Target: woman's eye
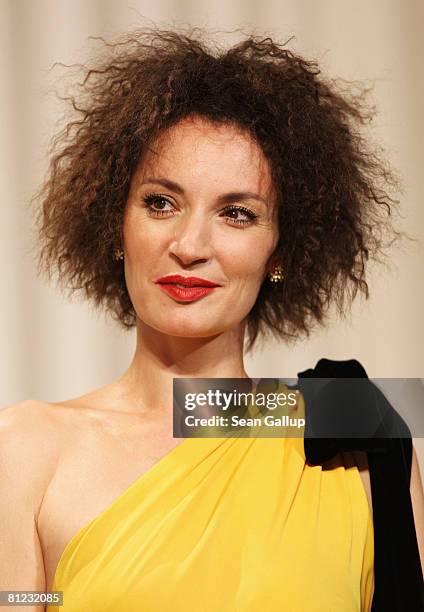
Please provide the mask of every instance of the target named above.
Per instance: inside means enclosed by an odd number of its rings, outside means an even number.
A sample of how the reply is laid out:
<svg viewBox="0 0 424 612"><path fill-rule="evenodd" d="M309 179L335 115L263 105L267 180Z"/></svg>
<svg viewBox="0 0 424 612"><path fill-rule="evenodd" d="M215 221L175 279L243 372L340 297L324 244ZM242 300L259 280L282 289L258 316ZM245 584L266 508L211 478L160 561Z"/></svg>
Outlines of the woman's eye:
<svg viewBox="0 0 424 612"><path fill-rule="evenodd" d="M257 219L258 215L249 209L241 206L232 206L228 207L223 211L225 215L231 215L229 218L232 224L243 225L248 225L252 223ZM246 218L240 219L238 215L242 215Z"/></svg>
<svg viewBox="0 0 424 612"><path fill-rule="evenodd" d="M249 209L242 206L229 206L222 211L223 214L232 225L244 226L252 224L257 218L259 216ZM174 214L173 210L166 209L166 205L170 205L172 208L172 202L162 195L154 194L148 194L143 198L146 207L149 213L154 216L162 216L170 214ZM245 218L240 218L241 216Z"/></svg>
<svg viewBox="0 0 424 612"><path fill-rule="evenodd" d="M166 206L166 204L170 204L172 207L172 203L166 198L164 196L152 194L147 194L144 198L145 205L151 215L152 214L158 216L166 215L168 213L173 211L168 210L164 210L164 206Z"/></svg>

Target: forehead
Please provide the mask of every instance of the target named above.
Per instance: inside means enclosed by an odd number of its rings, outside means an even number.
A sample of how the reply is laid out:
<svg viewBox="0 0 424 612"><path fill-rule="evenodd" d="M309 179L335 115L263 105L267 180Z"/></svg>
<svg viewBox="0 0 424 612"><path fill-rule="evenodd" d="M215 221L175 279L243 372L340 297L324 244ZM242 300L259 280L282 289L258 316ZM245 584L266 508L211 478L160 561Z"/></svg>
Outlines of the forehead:
<svg viewBox="0 0 424 612"><path fill-rule="evenodd" d="M255 190L265 196L272 190L272 183L269 163L257 141L246 131L233 125L215 123L200 117L191 117L180 121L163 132L154 142L140 163L139 170L141 176L152 174L184 182L188 185L194 182L212 186L216 184L222 188Z"/></svg>

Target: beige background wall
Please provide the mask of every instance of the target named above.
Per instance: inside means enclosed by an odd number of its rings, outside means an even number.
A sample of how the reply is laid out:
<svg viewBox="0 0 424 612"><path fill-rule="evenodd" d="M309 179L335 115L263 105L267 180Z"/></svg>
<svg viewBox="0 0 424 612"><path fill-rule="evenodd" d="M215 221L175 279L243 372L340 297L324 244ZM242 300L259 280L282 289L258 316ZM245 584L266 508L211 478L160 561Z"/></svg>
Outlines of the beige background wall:
<svg viewBox="0 0 424 612"><path fill-rule="evenodd" d="M2 271L0 406L31 398L56 401L80 394L108 382L127 367L134 345L134 333L125 333L93 311L89 304L62 298L54 286L45 286L36 276L32 248L34 238L33 221L27 204L46 170L46 147L64 108L58 104L52 91L64 71L49 70L54 62L70 63L83 61L102 46L87 36L113 37L124 31L154 22L161 27L188 24L229 30L240 27L284 40L294 34L293 49L318 60L324 72L347 79L359 79L375 83L373 97L379 112L372 126L372 138L386 149L387 155L403 179L402 226L421 240L393 251L391 270L374 269L370 276L371 300L356 302L349 322L333 320L330 327L315 334L310 340L289 349L275 342L247 358L247 371L253 376L295 377L298 371L314 366L319 358L341 359L358 358L372 377L424 377L424 332L421 320L424 312L423 262L424 216L422 170L424 143L422 112L424 105L423 63L424 45L421 28L424 21L424 3L419 0L248 0L244 1L168 0L2 0L1 5L0 57L2 92L0 111L1 224L1 267ZM220 35L221 40L236 41L238 34ZM423 439L415 441L423 463Z"/></svg>

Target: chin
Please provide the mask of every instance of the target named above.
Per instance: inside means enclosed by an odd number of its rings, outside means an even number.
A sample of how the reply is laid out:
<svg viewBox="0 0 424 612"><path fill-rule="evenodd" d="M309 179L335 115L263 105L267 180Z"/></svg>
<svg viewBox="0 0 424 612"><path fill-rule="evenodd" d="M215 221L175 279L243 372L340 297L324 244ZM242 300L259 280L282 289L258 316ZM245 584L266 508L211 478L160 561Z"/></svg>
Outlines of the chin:
<svg viewBox="0 0 424 612"><path fill-rule="evenodd" d="M141 318L144 323L159 332L167 335L176 337L197 338L215 336L227 329L227 326L212 324L209 316L207 320L202 321L200 318L193 315L181 318L174 316L161 321L145 318Z"/></svg>
<svg viewBox="0 0 424 612"><path fill-rule="evenodd" d="M170 326L164 326L159 330L163 333L171 336L185 338L202 338L211 336L215 336L223 331L215 327L211 327L209 323L204 325L184 323L179 325L177 324Z"/></svg>

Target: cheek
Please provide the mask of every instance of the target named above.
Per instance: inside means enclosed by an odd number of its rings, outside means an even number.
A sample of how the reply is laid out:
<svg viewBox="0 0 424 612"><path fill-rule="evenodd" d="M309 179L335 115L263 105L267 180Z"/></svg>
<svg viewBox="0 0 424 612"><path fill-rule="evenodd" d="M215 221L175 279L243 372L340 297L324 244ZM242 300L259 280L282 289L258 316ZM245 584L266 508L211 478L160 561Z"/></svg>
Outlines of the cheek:
<svg viewBox="0 0 424 612"><path fill-rule="evenodd" d="M143 305L150 294L145 292L147 283L162 250L160 241L156 235L154 228L146 226L150 225L135 216L129 214L124 225L125 261L124 265L126 286L131 299L137 310L140 305L140 295L144 296L142 301Z"/></svg>
<svg viewBox="0 0 424 612"><path fill-rule="evenodd" d="M124 229L124 238L127 254L127 261L130 265L133 262L143 267L143 262L150 262L157 259L158 253L163 252L164 247L164 238L162 234L155 226L148 222L148 219L140 219L128 217Z"/></svg>
<svg viewBox="0 0 424 612"><path fill-rule="evenodd" d="M249 280L260 279L264 272L266 263L270 253L270 246L262 235L260 240L259 238L243 241L227 241L225 248L225 257L226 267L230 275L241 280Z"/></svg>

